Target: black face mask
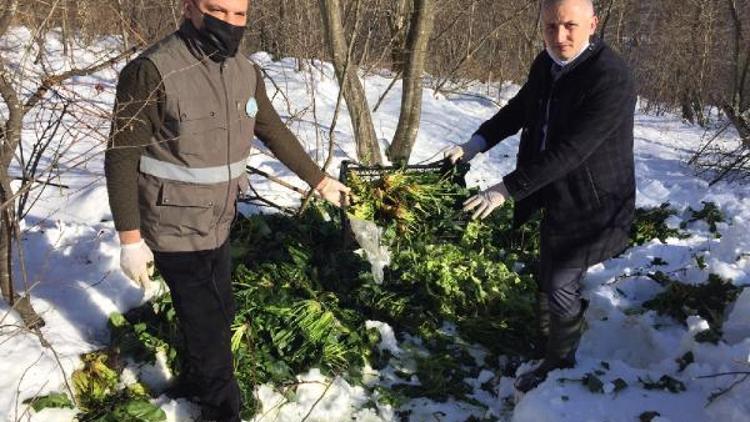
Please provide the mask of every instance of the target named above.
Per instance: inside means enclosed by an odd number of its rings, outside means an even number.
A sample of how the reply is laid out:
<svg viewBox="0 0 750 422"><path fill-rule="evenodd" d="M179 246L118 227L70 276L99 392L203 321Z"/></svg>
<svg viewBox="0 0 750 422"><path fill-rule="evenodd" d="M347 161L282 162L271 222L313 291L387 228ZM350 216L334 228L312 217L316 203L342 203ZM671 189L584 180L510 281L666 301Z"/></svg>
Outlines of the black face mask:
<svg viewBox="0 0 750 422"><path fill-rule="evenodd" d="M229 57L235 57L240 43L244 35L245 27L232 25L224 21L204 13L203 16L203 27L197 31L201 39L206 54L216 61L222 61Z"/></svg>

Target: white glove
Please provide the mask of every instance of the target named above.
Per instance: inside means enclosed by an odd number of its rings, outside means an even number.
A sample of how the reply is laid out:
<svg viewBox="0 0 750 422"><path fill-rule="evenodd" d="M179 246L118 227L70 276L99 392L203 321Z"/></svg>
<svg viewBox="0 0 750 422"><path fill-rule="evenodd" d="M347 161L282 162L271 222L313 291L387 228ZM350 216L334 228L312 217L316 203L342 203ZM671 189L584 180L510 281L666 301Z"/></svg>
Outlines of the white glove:
<svg viewBox="0 0 750 422"><path fill-rule="evenodd" d="M314 188L322 198L338 207L348 204L348 195L350 194L351 190L337 180L327 176Z"/></svg>
<svg viewBox="0 0 750 422"><path fill-rule="evenodd" d="M460 146L456 146L447 151L444 155L453 164L457 163L460 160L464 162L469 162L478 154L484 150L487 146L486 141L481 135L476 134L468 141Z"/></svg>
<svg viewBox="0 0 750 422"><path fill-rule="evenodd" d="M153 253L142 239L139 242L121 245L120 262L121 269L126 276L135 282L143 289L147 288L150 284L150 277L153 276L154 270L153 262L154 258Z"/></svg>
<svg viewBox="0 0 750 422"><path fill-rule="evenodd" d="M484 219L492 213L497 208L503 205L510 195L503 182L496 185L466 200L463 205L464 205L463 210L469 212L474 210L472 217L472 219Z"/></svg>

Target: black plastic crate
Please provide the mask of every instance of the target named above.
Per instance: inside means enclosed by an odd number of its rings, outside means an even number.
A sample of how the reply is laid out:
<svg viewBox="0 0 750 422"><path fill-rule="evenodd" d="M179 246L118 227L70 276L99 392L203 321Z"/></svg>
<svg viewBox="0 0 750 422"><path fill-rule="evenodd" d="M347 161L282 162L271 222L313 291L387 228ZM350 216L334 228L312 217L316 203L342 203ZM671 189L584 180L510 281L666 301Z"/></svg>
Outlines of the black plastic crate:
<svg viewBox="0 0 750 422"><path fill-rule="evenodd" d="M435 173L441 175L446 175L452 173L455 166L446 159L427 164L400 166L365 166L348 160L342 162L340 172L340 181L345 184L350 173L354 173L367 180L376 180L386 175L399 171L403 171L407 174L424 173ZM469 164L459 164L454 182L465 187L464 175L468 172Z"/></svg>
<svg viewBox="0 0 750 422"><path fill-rule="evenodd" d="M355 174L366 181L375 181L389 174L397 172L403 172L406 174L414 174L433 173L441 176L453 178L453 182L462 187L466 187L465 176L469 169L469 164L461 164L455 165L446 159L427 164L400 166L366 166L350 161L343 161L341 165L339 178L342 183L346 184L351 174ZM340 211L343 231L346 239L351 239L352 235L350 226L346 211L346 207L342 207ZM460 213L457 218L452 221L457 225L464 228L470 220L470 215L467 213ZM445 240L450 240L457 237L457 233L446 233L441 237ZM455 207L458 208L462 207L463 199L456 202Z"/></svg>

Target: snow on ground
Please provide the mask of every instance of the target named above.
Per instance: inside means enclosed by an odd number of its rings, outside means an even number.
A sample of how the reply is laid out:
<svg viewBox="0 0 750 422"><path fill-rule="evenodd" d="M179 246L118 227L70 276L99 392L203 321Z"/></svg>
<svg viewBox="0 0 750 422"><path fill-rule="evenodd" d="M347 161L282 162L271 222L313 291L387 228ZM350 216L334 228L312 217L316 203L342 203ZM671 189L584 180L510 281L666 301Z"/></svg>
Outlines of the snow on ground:
<svg viewBox="0 0 750 422"><path fill-rule="evenodd" d="M687 327L652 312L630 312L663 290L661 286L638 273L651 269L654 257L667 262L661 269L684 283L702 283L711 272L732 280L738 287L750 284L750 185L723 183L710 186L683 163L700 145L705 132L674 117L636 114L636 165L639 206L657 206L668 201L678 210L702 208L702 201L715 201L727 219L717 227L721 237L715 237L701 221L688 225L691 238L648 243L590 269L585 281L585 295L591 302L586 318L588 326L578 354L579 363L575 368L553 372L546 383L522 397L514 397L511 379L486 370L469 382L476 387L473 397L487 409L466 403L437 403L422 399L413 400L400 409L376 404L363 387L349 385L341 379L328 380L314 369L298 377L303 382L290 403L269 385L257 387L264 409L255 420L296 421L310 413L308 420L398 420L396 410L412 409L411 420L465 420L470 416L512 421L634 421L646 410L660 413L659 421L750 421L750 382L745 382L707 406L708 397L717 389L731 385L735 377L697 378L704 375L750 370L750 290L745 290L727 316L725 341L715 345L694 342L693 335L706 325L700 318L690 318ZM42 332L53 348L44 348L37 337L18 329L18 321L5 304L0 303L0 411L10 421L28 419L33 412L21 403L23 399L65 389L64 380L80 365L79 354L95 350L108 342L107 317L112 311L122 312L145 301L153 292L142 292L118 270L119 249L109 210L103 175L103 140L108 128L106 113L112 105L117 70L105 69L94 76L71 81L65 88L103 113L85 123L67 120L68 132L58 142L66 153L59 164L57 181L70 189L47 189L22 225L25 277L16 277L18 289L30 288L33 304L47 322ZM252 56L274 80L265 82L276 107L285 120L295 116L290 125L314 158L322 164L338 91L330 63L306 62L302 73L293 58L275 62L265 53ZM440 159L442 150L467 139L479 124L498 111L494 101L504 103L519 87L507 85L488 96L483 85L449 97L425 90L421 127L412 162ZM495 183L513 168L518 138L513 137L475 160L467 182L485 187ZM400 103L400 89L397 83L372 118L383 148L396 129ZM336 174L341 160L355 157L349 119L343 112L336 127L337 150L330 174ZM303 184L259 146L249 163L303 188ZM418 348L418 338L399 345L391 327L373 320L367 324L383 333L382 347L396 355ZM667 374L684 382L687 391L678 394L642 389L638 378L657 380ZM297 200L290 192L259 178L252 178L257 191L282 204L293 205ZM156 399L172 421L190 420L197 410L188 402ZM390 82L386 74L365 77L364 82L371 107L375 104ZM579 383L558 379L578 379L598 370L605 394L593 394ZM32 417L36 421L70 421L75 413L69 411L47 410ZM80 50L75 64L89 63L113 41L105 41L96 49ZM159 367L139 368L157 385L167 382L169 376ZM16 48L6 59L28 70L35 65ZM394 368L390 366L379 372L370 369L365 378L371 381L392 379ZM679 373L676 360L691 350L696 362ZM34 141L33 118L28 118L24 143ZM480 385L496 379L498 397L482 389ZM64 69L72 64L57 53L58 61L50 64L53 69ZM23 40L30 33L16 28L10 40ZM50 50L59 51L60 45L52 35L47 45ZM629 386L616 392L614 381L620 378ZM680 214L670 220L677 227L686 217ZM696 266L696 256L704 257L706 268ZM16 275L24 269L16 261ZM32 77L23 86L34 86ZM244 212L257 211L247 205Z"/></svg>

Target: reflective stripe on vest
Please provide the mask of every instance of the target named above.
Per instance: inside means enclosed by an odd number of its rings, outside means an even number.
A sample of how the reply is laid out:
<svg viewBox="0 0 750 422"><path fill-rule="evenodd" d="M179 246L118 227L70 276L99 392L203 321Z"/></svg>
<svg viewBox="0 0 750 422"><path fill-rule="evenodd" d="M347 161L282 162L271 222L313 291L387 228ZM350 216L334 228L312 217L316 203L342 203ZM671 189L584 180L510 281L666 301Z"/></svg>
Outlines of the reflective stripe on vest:
<svg viewBox="0 0 750 422"><path fill-rule="evenodd" d="M154 159L143 155L140 160L140 172L163 179L188 183L199 184L215 184L228 182L240 176L245 170L246 160L233 163L228 166L226 165L202 168L192 168L178 165Z"/></svg>

